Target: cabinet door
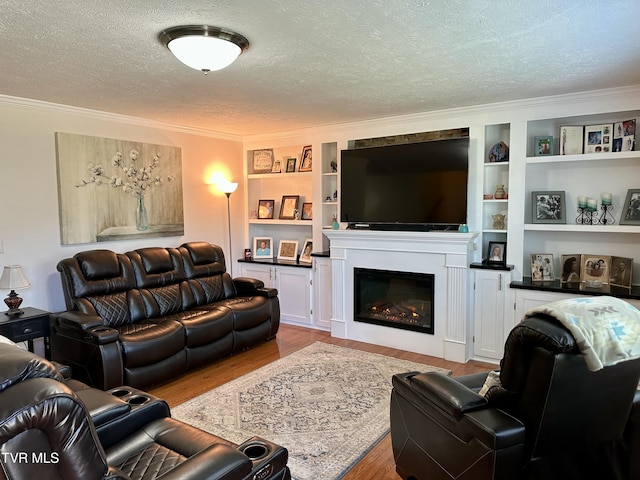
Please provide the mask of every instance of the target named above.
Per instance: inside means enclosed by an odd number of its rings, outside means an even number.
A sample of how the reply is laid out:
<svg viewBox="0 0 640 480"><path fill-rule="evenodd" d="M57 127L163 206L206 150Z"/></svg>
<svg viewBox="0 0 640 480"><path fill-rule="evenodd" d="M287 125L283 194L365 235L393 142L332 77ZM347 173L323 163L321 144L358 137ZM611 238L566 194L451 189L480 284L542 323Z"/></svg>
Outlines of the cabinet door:
<svg viewBox="0 0 640 480"><path fill-rule="evenodd" d="M274 277L273 279L275 273L273 265L262 265L255 263L241 263L241 276L257 279L263 281L266 287L275 287Z"/></svg>
<svg viewBox="0 0 640 480"><path fill-rule="evenodd" d="M284 322L303 325L307 325L311 324L310 306L311 286L311 269L307 268L278 266L276 269L276 282L275 286L278 290L278 295L280 303L281 318Z"/></svg>
<svg viewBox="0 0 640 480"><path fill-rule="evenodd" d="M332 305L331 259L322 257L314 257L313 274L313 322L316 327L323 329L330 330L331 323Z"/></svg>
<svg viewBox="0 0 640 480"><path fill-rule="evenodd" d="M499 360L503 357L504 343L504 333L506 290L509 280L509 272L485 270L475 272L474 344L474 356Z"/></svg>

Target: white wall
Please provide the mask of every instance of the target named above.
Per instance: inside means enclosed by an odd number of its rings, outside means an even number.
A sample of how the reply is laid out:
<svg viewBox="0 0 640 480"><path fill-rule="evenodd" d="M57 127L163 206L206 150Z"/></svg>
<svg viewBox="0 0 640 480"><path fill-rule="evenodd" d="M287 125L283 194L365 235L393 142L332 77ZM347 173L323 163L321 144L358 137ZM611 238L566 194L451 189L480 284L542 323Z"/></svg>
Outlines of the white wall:
<svg viewBox="0 0 640 480"><path fill-rule="evenodd" d="M123 252L147 246L177 246L186 241L206 241L221 245L228 253L227 197L206 183L213 175L240 182L239 190L231 196L233 252L236 259L244 246L243 238L244 198L242 176L242 143L239 137L208 134L155 123L149 121L0 96L0 235L4 250L0 255L0 266L20 263L32 287L18 292L24 300L23 305L56 312L65 309L57 266L59 260L84 250L102 248ZM61 245L60 239L55 140L55 131L181 147L183 184L184 236L71 245ZM3 297L9 292L1 291Z"/></svg>

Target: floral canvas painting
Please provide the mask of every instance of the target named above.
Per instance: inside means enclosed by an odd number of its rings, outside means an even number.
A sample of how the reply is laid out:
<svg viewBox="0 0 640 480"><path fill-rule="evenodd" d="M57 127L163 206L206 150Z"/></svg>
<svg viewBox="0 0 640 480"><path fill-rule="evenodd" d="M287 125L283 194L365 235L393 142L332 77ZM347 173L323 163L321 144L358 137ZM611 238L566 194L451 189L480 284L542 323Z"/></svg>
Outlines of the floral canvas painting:
<svg viewBox="0 0 640 480"><path fill-rule="evenodd" d="M184 234L181 157L181 149L176 147L63 133L56 133L56 138L61 238L62 244L74 244L121 240L146 237L179 236Z"/></svg>

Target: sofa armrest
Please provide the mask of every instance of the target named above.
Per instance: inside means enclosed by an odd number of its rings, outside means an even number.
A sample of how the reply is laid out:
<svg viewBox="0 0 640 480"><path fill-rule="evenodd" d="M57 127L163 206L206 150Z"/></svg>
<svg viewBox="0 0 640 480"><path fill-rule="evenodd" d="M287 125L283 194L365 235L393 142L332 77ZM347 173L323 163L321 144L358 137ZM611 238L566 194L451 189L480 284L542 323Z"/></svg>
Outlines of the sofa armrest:
<svg viewBox="0 0 640 480"><path fill-rule="evenodd" d="M266 287L262 281L257 279L246 277L237 277L232 280L239 296L244 296L253 295L264 296L269 298L277 296L277 289Z"/></svg>
<svg viewBox="0 0 640 480"><path fill-rule="evenodd" d="M51 319L55 328L65 333L65 335L82 340L86 342L102 345L117 341L119 337L117 330L103 325L101 317L93 315L90 315L75 311L68 311L56 314Z"/></svg>
<svg viewBox="0 0 640 480"><path fill-rule="evenodd" d="M250 459L238 450L228 445L220 444L216 444L208 447L192 456L162 476L162 480L202 480L214 478L222 480L241 480L246 478L251 473L252 467L252 463Z"/></svg>

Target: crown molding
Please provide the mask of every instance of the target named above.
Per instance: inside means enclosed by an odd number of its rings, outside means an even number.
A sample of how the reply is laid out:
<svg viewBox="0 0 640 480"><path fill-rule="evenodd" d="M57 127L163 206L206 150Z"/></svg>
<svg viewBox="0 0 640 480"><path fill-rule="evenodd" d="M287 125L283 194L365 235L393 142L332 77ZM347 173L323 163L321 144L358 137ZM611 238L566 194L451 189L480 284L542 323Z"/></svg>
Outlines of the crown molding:
<svg viewBox="0 0 640 480"><path fill-rule="evenodd" d="M88 109L42 101L4 95L0 95L0 106L14 107L75 116L95 120L123 123L143 127L171 131L179 133L188 134L238 142L242 141L242 136L208 130L167 123L136 117Z"/></svg>

